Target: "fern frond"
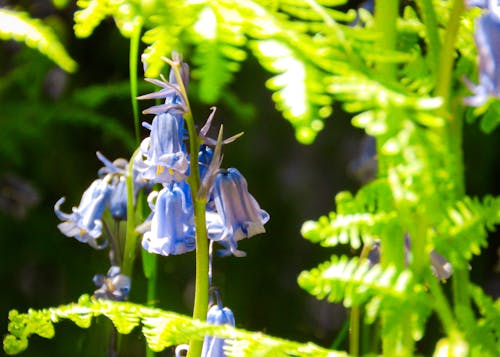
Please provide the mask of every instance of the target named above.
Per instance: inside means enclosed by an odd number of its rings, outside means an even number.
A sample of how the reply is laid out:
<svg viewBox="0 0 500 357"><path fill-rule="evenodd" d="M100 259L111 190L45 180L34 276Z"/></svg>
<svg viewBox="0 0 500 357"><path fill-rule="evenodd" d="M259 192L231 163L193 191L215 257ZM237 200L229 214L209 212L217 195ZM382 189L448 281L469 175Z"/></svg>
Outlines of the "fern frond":
<svg viewBox="0 0 500 357"><path fill-rule="evenodd" d="M472 198L466 196L462 200L454 202L454 204L448 208L448 213L446 218L437 228L433 241L437 250L444 253L449 257L453 264L463 264L464 260L470 260L473 255L478 255L483 247L487 247L487 232L495 230L494 226L500 224L500 197L486 196L481 203L478 198Z"/></svg>
<svg viewBox="0 0 500 357"><path fill-rule="evenodd" d="M331 212L326 216L322 216L316 221L308 221L303 224L301 232L304 237L309 240L327 247L335 246L339 244L349 244L354 249L358 249L362 243L369 245L377 238L394 234L394 227L399 225L397 219L397 214L394 210L394 205L390 188L385 180L376 180L362 187L354 198L349 192L340 192L336 197L337 212Z"/></svg>
<svg viewBox="0 0 500 357"><path fill-rule="evenodd" d="M91 35L96 27L110 14L109 1L107 0L78 0L77 5L80 9L74 13L74 30L77 37L85 38Z"/></svg>
<svg viewBox="0 0 500 357"><path fill-rule="evenodd" d="M482 356L490 355L492 356L496 356L500 355L500 299L493 301L490 297L486 295L480 287L471 284L470 289L470 293L473 300L478 309L481 316L478 320L477 324L473 330L474 334L473 338L477 339L477 343L472 344L475 355ZM474 349L478 349L475 352Z"/></svg>
<svg viewBox="0 0 500 357"><path fill-rule="evenodd" d="M394 267L388 267L384 269L379 265L371 266L367 260L361 261L357 258L332 256L331 261L320 264L317 268L302 272L298 278L298 282L301 287L319 299L326 299L331 302L342 302L346 307L357 306L365 304L367 323L372 323L382 310L389 309L395 309L401 314L407 314L412 317L414 336L421 336L422 323L429 314L431 305L429 296L425 294L423 286L416 284L410 271L406 270L399 273Z"/></svg>
<svg viewBox="0 0 500 357"><path fill-rule="evenodd" d="M130 333L133 329L142 324L142 332L145 337L149 347L154 351L160 352L167 347L184 343L190 340L201 340L207 335L228 339L230 346L228 350L228 356L288 356L292 355L309 356L347 357L346 353L327 350L311 343L304 344L273 337L260 333L256 333L234 328L228 325L220 326L210 325L179 314L128 302L117 302L106 300L97 300L84 294L77 303L40 310L30 310L23 315L14 310L9 313L9 335L5 336L3 343L5 352L9 354L19 354L28 347L28 338L34 334L47 338L54 338L54 324L64 319L72 320L78 327L87 328L91 325L93 317L102 315L108 317L113 323L119 333L124 334Z"/></svg>
<svg viewBox="0 0 500 357"><path fill-rule="evenodd" d="M290 46L286 42L282 42L275 39L252 41L251 49L264 68L273 73L280 73L266 82L266 86L274 92L272 97L276 104L277 109L283 112L283 116L295 127L297 140L302 143L309 144L314 140L317 134L324 126L323 119L330 115L332 98L326 95L323 83L324 73L306 60L307 52L300 52Z"/></svg>
<svg viewBox="0 0 500 357"><path fill-rule="evenodd" d="M227 9L214 7L207 5L201 12L198 20L193 27L193 36L195 48L192 60L196 67L192 72L193 78L199 80L199 96L201 100L207 103L212 103L217 102L221 94L222 89L233 79L233 73L239 70L240 66L240 62L244 61L246 57L246 53L241 47L246 44L246 38L242 32L241 25L238 21L232 20L233 13L227 11Z"/></svg>
<svg viewBox="0 0 500 357"><path fill-rule="evenodd" d="M19 41L36 50L48 57L64 70L68 72L74 72L77 68L77 64L69 55L51 28L43 23L41 20L32 18L26 13L2 8L0 11L0 39L5 40L14 40Z"/></svg>

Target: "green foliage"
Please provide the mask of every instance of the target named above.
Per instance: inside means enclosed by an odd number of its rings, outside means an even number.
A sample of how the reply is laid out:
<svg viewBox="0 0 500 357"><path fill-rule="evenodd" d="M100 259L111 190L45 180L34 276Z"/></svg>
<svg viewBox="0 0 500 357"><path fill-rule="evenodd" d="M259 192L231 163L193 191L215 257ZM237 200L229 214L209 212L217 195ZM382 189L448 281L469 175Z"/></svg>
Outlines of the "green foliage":
<svg viewBox="0 0 500 357"><path fill-rule="evenodd" d="M0 39L5 40L14 40L23 42L28 46L37 50L48 57L67 72L74 72L77 68L77 64L68 54L52 29L41 21L30 17L27 13L0 8Z"/></svg>
<svg viewBox="0 0 500 357"><path fill-rule="evenodd" d="M350 244L353 249L359 249L362 243L370 246L377 237L384 236L389 233L387 230L391 223L396 224L397 213L394 210L394 204L390 188L385 181L377 180L363 187L354 197L348 192L340 192L336 197L337 212L332 212L327 216L323 216L316 222L312 221L308 221L303 224L301 232L304 237L312 242L319 243L323 246L330 247L340 244Z"/></svg>
<svg viewBox="0 0 500 357"><path fill-rule="evenodd" d="M313 295L321 299L325 298L332 302L342 302L347 307L359 306L366 303L366 319L368 323L373 323L382 310L400 306L397 313L406 316L411 316L411 321L420 323L412 327L415 335L422 336L422 323L429 314L431 302L429 298L425 293L425 288L415 282L410 271L406 270L400 273L392 266L383 269L380 265L373 266L367 260L361 261L356 258L341 257L333 256L331 261L321 264L315 269L301 273L298 279L299 285ZM406 303L401 304L402 300Z"/></svg>
<svg viewBox="0 0 500 357"><path fill-rule="evenodd" d="M151 349L158 352L168 347L185 343L191 339L202 340L207 334L227 339L229 345L228 356L283 356L287 355L340 357L348 355L341 352L330 351L310 343L303 344L269 336L264 334L250 332L225 325L219 326L210 325L179 314L128 302L116 302L91 298L87 295L83 295L77 303L40 310L30 310L25 314L20 314L14 310L9 314L9 334L4 339L4 350L10 355L20 353L28 347L28 338L34 334L47 338L54 338L54 324L64 319L70 320L83 329L90 327L93 318L102 315L110 319L118 332L122 334L128 334L135 328L142 324L141 331Z"/></svg>

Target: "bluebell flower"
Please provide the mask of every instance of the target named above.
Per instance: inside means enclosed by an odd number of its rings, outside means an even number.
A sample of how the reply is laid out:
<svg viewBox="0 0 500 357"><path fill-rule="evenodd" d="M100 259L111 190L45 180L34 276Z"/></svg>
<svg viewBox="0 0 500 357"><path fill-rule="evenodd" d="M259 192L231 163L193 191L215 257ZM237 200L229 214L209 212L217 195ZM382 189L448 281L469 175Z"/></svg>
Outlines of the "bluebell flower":
<svg viewBox="0 0 500 357"><path fill-rule="evenodd" d="M474 95L470 97L465 98L465 103L471 106L480 106L486 102L491 97L495 97L500 98L500 46L497 44L500 37L500 4L493 5L494 1L490 1L489 10L487 11L476 20L475 31L475 41L479 56L479 84L476 85L466 79L466 83Z"/></svg>
<svg viewBox="0 0 500 357"><path fill-rule="evenodd" d="M109 204L109 210L112 217L117 220L126 220L127 216L127 194L126 179L128 168L128 161L124 159L120 158L112 162L111 162L103 155L99 152L97 152L97 157L105 166L98 171L98 174L101 179L106 179L109 181L112 191Z"/></svg>
<svg viewBox="0 0 500 357"><path fill-rule="evenodd" d="M69 237L75 237L78 241L86 243L96 249L101 249L107 246L107 240L102 244L97 243L97 239L102 235L102 215L110 199L112 191L111 187L105 180L97 179L91 185L84 193L78 207L73 207L71 215L60 211L61 204L65 201L64 196L56 202L54 209L56 216L63 222L58 225L59 230L65 235Z"/></svg>
<svg viewBox="0 0 500 357"><path fill-rule="evenodd" d="M226 325L235 326L235 321L234 316L232 312L229 308L223 307L219 300L218 304L212 306L209 310L207 314L207 323L214 325ZM201 356L204 357L221 357L226 356L224 350L224 346L226 343L225 339L218 338L210 336L206 336L204 339Z"/></svg>
<svg viewBox="0 0 500 357"><path fill-rule="evenodd" d="M247 183L245 179L237 169L233 168L229 169L218 173L215 179L213 190L213 195L217 216L212 212L207 212L207 217L212 217L211 221L207 220L208 232L209 238L220 243L227 248L221 255L227 255L232 254L236 256L244 256L245 253L237 249L237 242L242 239L250 237L265 232L264 225L269 219L269 214L261 209L254 197L248 192ZM215 219L218 215L218 221Z"/></svg>
<svg viewBox="0 0 500 357"><path fill-rule="evenodd" d="M108 271L106 276L99 274L94 276L93 281L96 286L99 287L94 293L94 297L98 299L104 299L118 301L125 301L130 291L131 281L129 277L123 274L120 274L120 267L116 266L112 266Z"/></svg>
<svg viewBox="0 0 500 357"><path fill-rule="evenodd" d="M150 228L143 236L142 245L148 252L164 255L174 255L186 253L195 249L195 232L192 202L191 205L185 188L177 183L167 184L160 192L153 191L149 196L148 201L153 212L149 222Z"/></svg>
<svg viewBox="0 0 500 357"><path fill-rule="evenodd" d="M149 137L143 140L141 144L142 159L136 162L136 167L143 179L155 182L168 183L185 179L189 164L188 155L183 141L185 132L184 121L181 115L168 112L155 116L151 126L147 125L151 132Z"/></svg>

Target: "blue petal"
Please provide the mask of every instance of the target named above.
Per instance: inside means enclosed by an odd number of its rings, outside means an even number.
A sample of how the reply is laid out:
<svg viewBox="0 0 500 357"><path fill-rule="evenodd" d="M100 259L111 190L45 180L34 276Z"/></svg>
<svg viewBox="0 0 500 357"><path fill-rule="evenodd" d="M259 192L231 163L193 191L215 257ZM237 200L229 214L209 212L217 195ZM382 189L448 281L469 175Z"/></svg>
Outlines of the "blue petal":
<svg viewBox="0 0 500 357"><path fill-rule="evenodd" d="M216 210L220 218L220 224L224 227L221 234L217 235L212 232L217 229L218 225L214 223L209 224L209 237L214 240L224 242L224 245L235 255L241 255L242 252L237 251L237 241L265 232L264 224L269 220L269 214L261 209L254 197L248 192L247 183L245 179L236 168L231 168L226 171L221 171L215 178L213 194Z"/></svg>
<svg viewBox="0 0 500 357"><path fill-rule="evenodd" d="M185 188L178 184L170 184L162 189L159 193L152 193L153 197L157 195L151 220L151 229L143 235L142 246L149 252L163 255L182 254L195 249L194 227L193 216L193 206L189 204L189 200L186 196Z"/></svg>
<svg viewBox="0 0 500 357"><path fill-rule="evenodd" d="M476 20L475 40L479 56L479 84L477 85L467 82L469 88L475 95L465 98L465 103L471 106L480 106L486 102L490 96L500 98L500 46L498 46L498 40L500 37L500 18L494 13L489 11Z"/></svg>
<svg viewBox="0 0 500 357"><path fill-rule="evenodd" d="M54 210L58 219L65 221L58 225L58 227L62 233L69 237L73 237L82 242L87 243L98 250L104 248L107 244L99 245L96 240L102 235L102 225L101 218L110 198L112 190L110 186L104 181L99 179L94 181L88 189L84 193L78 207L73 207L73 211L70 215L60 211L60 205L64 202L64 198L59 199L54 206Z"/></svg>
<svg viewBox="0 0 500 357"><path fill-rule="evenodd" d="M144 159L136 161L136 167L144 179L154 182L170 183L174 181L180 181L184 179L189 166L188 155L183 140L185 130L184 127L184 121L180 115L174 115L170 113L165 113L155 116L152 123L150 137L146 138L141 144L141 149Z"/></svg>
<svg viewBox="0 0 500 357"><path fill-rule="evenodd" d="M235 326L235 321L234 316L232 312L229 308L221 306L217 304L210 308L207 314L207 323L214 325L228 325ZM206 336L204 340L201 357L221 357L226 355L223 348L225 344L225 339L210 337L212 336Z"/></svg>

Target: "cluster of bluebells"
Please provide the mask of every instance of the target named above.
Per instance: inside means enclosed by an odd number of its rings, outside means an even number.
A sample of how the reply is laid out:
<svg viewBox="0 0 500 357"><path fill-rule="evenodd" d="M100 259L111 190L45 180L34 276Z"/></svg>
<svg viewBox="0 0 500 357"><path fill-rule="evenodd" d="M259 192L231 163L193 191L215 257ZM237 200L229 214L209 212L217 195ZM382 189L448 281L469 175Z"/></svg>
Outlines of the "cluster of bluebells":
<svg viewBox="0 0 500 357"><path fill-rule="evenodd" d="M145 113L155 114L151 124L143 123L150 131L150 135L141 143L140 152L135 161L141 180L159 185L162 189L149 193L148 202L152 212L140 229L143 233L142 247L149 252L164 255L174 255L186 253L195 249L195 234L193 197L190 186L187 182L190 169L190 160L198 160L200 178L206 197L206 217L208 238L221 244L225 248L220 251L221 255L243 256L243 252L237 249L239 240L264 232L264 225L270 217L259 205L252 195L248 192L247 183L242 174L235 168L220 169L220 159L211 147L216 141L206 136L210 125L213 113L204 127L200 131L200 147L196 156L187 152L185 140L187 136L183 115L188 111L187 103L180 90L173 71L171 69L169 82L149 79L152 83L163 87L160 91L140 97L142 99L164 99L164 103L147 109ZM188 67L183 63L180 70L184 88L188 85Z"/></svg>
<svg viewBox="0 0 500 357"><path fill-rule="evenodd" d="M500 98L500 47L498 43L500 36L500 0L466 0L467 5L471 7L478 7L486 10L476 20L474 37L479 56L479 83L476 85L467 80L466 82L469 88L473 92L473 96L465 98L465 103L471 106L481 106L491 97L495 97Z"/></svg>
<svg viewBox="0 0 500 357"><path fill-rule="evenodd" d="M264 225L270 217L259 205L255 199L248 191L247 182L241 173L235 168L221 169L220 145L234 140L237 136L219 142L207 136L214 112L199 133L199 152L192 154L187 149L188 133L183 115L189 111L187 100L183 94L188 84L189 70L185 63L179 62L182 84L178 83L173 68L168 80L146 79L150 82L161 87L159 91L139 97L142 99L164 99L163 103L145 110L144 114L155 114L152 123L144 122L143 126L149 131L149 136L144 139L131 160L118 159L112 162L98 152L97 157L105 166L98 171L98 177L84 193L79 205L73 208L71 213L64 213L60 208L66 198L59 199L53 208L57 216L62 222L57 226L63 234L88 244L95 249L104 249L108 244L108 239L103 238L106 226L103 216L107 208L113 219L118 221L127 219L127 178L132 164L132 177L135 201L140 190L145 191L151 212L146 220L136 230L142 234L142 247L149 252L166 256L186 253L196 248L193 197L202 193L206 202L207 237L221 245L220 255L244 256L244 252L238 250L238 241L265 232ZM124 300L130 288L130 279L122 274L112 258L112 267L106 277L98 275L93 279L99 287L94 296L116 300ZM201 190L193 196L187 180L190 174L190 161L198 159ZM119 251L113 244L116 239L111 239L110 258Z"/></svg>

